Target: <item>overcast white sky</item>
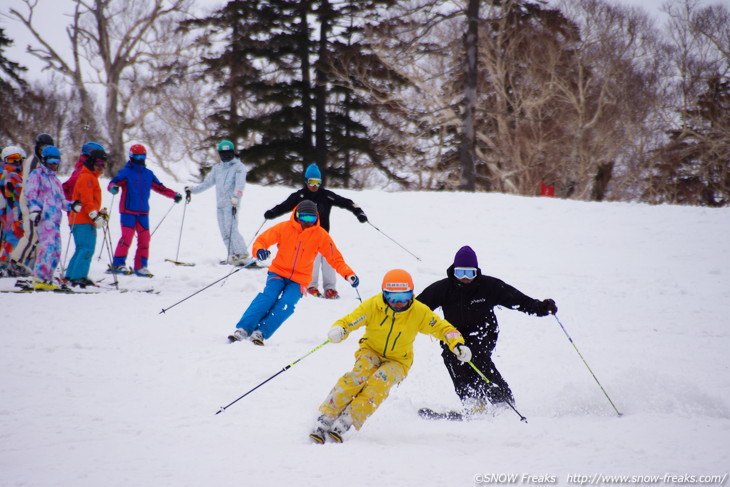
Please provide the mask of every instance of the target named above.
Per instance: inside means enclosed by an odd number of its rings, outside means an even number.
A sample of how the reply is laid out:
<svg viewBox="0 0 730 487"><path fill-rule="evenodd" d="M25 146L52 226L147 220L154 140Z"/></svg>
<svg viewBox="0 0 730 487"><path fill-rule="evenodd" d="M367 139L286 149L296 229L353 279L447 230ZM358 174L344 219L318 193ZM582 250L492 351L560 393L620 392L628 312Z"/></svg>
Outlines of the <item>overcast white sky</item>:
<svg viewBox="0 0 730 487"><path fill-rule="evenodd" d="M27 79L43 79L44 75L41 71L43 64L33 56L26 52L26 48L29 43L35 44L26 29L19 21L9 18L8 13L10 9L14 8L23 13L27 11L26 6L22 0L0 0L0 24L6 31L6 35L14 41L14 45L6 51L6 56L11 60L19 63L28 68ZM69 43L64 29L70 22L70 15L73 11L73 0L37 0L38 6L33 23L39 26L48 39L53 39L54 47L65 48ZM659 16L659 9L666 0L608 0L620 3L638 6ZM196 0L196 6L200 8L222 5L226 0ZM716 0L723 2L730 2L730 0Z"/></svg>

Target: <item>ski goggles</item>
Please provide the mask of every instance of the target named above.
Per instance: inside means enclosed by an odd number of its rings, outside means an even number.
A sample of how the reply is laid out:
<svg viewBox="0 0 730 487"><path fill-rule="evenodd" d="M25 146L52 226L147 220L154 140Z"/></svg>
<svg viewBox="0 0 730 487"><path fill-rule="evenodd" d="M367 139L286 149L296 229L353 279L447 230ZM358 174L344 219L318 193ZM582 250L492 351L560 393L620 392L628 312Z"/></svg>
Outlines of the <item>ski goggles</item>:
<svg viewBox="0 0 730 487"><path fill-rule="evenodd" d="M307 185L316 186L317 186L321 185L322 180L319 178L308 178L306 182L307 182Z"/></svg>
<svg viewBox="0 0 730 487"><path fill-rule="evenodd" d="M383 296L385 301L389 303L405 303L411 301L413 298L413 290L409 291L396 291L398 292L390 291L383 291Z"/></svg>
<svg viewBox="0 0 730 487"><path fill-rule="evenodd" d="M466 278L471 279L475 278L477 274L477 269L472 267L455 267L454 270L454 276L458 279Z"/></svg>
<svg viewBox="0 0 730 487"><path fill-rule="evenodd" d="M305 213L297 213L297 219L302 222L311 223L315 223L317 220L317 214Z"/></svg>
<svg viewBox="0 0 730 487"><path fill-rule="evenodd" d="M135 154L130 152L129 157L130 155L130 159L137 161L142 161L146 160L146 154Z"/></svg>
<svg viewBox="0 0 730 487"><path fill-rule="evenodd" d="M12 154L8 155L5 159L5 162L9 164L14 164L16 165L22 163L24 159L20 154L16 153L17 154Z"/></svg>
<svg viewBox="0 0 730 487"><path fill-rule="evenodd" d="M50 165L57 165L60 163L60 159L58 158L54 158L50 157L44 159L45 164Z"/></svg>

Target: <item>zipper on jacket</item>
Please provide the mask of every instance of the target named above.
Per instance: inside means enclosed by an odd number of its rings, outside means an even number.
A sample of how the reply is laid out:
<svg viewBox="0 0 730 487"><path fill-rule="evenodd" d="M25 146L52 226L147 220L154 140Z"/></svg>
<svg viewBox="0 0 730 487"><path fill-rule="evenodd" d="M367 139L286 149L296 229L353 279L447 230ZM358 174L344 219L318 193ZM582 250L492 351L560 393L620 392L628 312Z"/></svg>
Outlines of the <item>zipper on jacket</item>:
<svg viewBox="0 0 730 487"><path fill-rule="evenodd" d="M383 357L387 357L388 346L389 340L390 342L390 337L393 331L394 326L396 317L395 312L391 318L390 329L387 335L386 340L383 351ZM387 309L386 311L386 318L387 320ZM386 320L382 320L384 324ZM394 341L393 345L394 347L395 343ZM397 338L396 336L396 342L397 340L398 336ZM400 336L400 333L397 335Z"/></svg>
<svg viewBox="0 0 730 487"><path fill-rule="evenodd" d="M298 243L296 253L295 251L295 256L294 260L292 264L292 269L291 273L288 280L292 280L295 270L296 266L296 262L298 261L299 254L301 247L302 241L301 243L301 239Z"/></svg>

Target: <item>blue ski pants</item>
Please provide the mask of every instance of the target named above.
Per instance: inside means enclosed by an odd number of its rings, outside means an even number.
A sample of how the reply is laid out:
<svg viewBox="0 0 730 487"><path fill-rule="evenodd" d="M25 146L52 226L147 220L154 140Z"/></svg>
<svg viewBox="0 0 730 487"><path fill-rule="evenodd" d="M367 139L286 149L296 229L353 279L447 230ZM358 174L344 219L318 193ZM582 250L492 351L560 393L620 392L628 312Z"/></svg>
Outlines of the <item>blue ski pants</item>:
<svg viewBox="0 0 730 487"><path fill-rule="evenodd" d="M97 239L97 232L95 224L76 224L72 226L72 233L75 245L75 250L67 268L65 277L70 280L78 280L84 278L88 278L89 271L95 248Z"/></svg>
<svg viewBox="0 0 730 487"><path fill-rule="evenodd" d="M302 285L269 271L264 290L256 296L237 323L236 328L242 328L250 334L255 330L259 330L265 339L270 338L287 318L292 315L296 305L303 295Z"/></svg>

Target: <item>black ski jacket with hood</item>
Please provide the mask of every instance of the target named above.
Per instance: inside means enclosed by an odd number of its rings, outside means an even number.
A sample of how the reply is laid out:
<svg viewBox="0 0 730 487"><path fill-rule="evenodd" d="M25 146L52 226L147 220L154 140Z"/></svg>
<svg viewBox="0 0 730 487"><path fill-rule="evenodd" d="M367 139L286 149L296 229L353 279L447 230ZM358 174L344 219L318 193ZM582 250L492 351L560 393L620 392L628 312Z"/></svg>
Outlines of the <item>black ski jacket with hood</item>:
<svg viewBox="0 0 730 487"><path fill-rule="evenodd" d="M541 315L540 301L527 296L515 288L494 277L482 275L481 269L477 268L477 277L470 283L464 284L454 277L454 265L447 269L447 278L434 282L415 298L433 310L441 306L445 318L464 336L467 346L491 353L496 344L499 332L498 322L494 310L497 305L535 315Z"/></svg>

